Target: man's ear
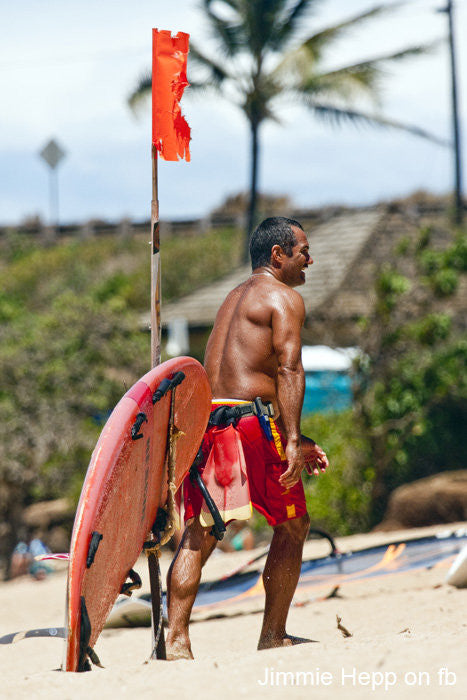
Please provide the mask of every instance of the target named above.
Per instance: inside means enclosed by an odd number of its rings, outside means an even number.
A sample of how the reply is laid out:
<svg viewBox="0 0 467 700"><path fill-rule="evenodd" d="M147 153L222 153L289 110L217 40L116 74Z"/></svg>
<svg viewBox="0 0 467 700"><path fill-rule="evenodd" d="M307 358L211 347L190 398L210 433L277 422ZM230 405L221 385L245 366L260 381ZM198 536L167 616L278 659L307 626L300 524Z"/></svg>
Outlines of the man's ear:
<svg viewBox="0 0 467 700"><path fill-rule="evenodd" d="M277 244L276 244L272 247L271 252L271 263L276 266L281 263L285 253L281 246Z"/></svg>

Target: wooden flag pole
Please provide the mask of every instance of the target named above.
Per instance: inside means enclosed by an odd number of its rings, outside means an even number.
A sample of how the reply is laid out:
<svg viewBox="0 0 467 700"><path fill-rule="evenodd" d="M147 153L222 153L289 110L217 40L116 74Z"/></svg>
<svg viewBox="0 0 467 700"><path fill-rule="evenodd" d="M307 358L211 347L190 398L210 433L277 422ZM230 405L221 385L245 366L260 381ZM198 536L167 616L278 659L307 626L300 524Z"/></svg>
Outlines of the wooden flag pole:
<svg viewBox="0 0 467 700"><path fill-rule="evenodd" d="M158 184L157 171L158 159L156 147L152 143L152 190L151 213L151 366L154 367L161 363L161 307L160 303L161 279L160 250L159 219ZM148 551L147 555L151 593L152 611L153 645L151 659L165 659L166 655L163 622L161 615L162 590L161 575L158 556L154 551Z"/></svg>
<svg viewBox="0 0 467 700"><path fill-rule="evenodd" d="M174 37L168 31L153 29L152 69L153 75L152 92L152 179L151 224L151 367L157 366L161 360L161 277L158 184L158 155L155 143L159 144L163 159L176 161L180 157L190 158L189 151L190 129L182 115L178 104L184 89L188 84L186 78L186 67L189 35L181 32ZM166 659L166 654L162 613L162 588L159 561L155 548L150 547L147 551L152 603L153 647L151 658ZM172 390L171 422L173 423L173 403L174 399Z"/></svg>
<svg viewBox="0 0 467 700"><path fill-rule="evenodd" d="M151 368L160 364L161 356L161 276L160 253L159 214L158 189L158 159L156 147L152 143L152 190L151 213Z"/></svg>
<svg viewBox="0 0 467 700"><path fill-rule="evenodd" d="M158 188L158 159L157 150L153 142L151 149L152 173L151 227L151 367L157 366L161 360L161 275L160 252L159 215ZM162 589L161 576L158 555L152 550L147 557L151 592L152 612L153 646L151 658L162 659L166 658L165 642L163 624L161 617L161 599Z"/></svg>

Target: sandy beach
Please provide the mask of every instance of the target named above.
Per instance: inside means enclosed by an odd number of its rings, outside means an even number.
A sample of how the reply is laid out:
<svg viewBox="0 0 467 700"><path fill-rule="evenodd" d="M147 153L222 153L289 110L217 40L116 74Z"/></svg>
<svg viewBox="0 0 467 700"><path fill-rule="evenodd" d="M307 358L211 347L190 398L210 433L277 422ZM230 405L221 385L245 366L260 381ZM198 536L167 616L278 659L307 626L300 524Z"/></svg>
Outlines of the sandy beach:
<svg viewBox="0 0 467 700"><path fill-rule="evenodd" d="M151 637L150 628L104 630L95 647L105 668L93 668L92 673L68 674L60 672L63 639L28 639L16 644L0 647L1 698L151 698L220 697L224 700L246 697L335 698L353 697L422 698L464 698L467 693L467 620L466 615L467 589L459 590L444 583L450 560L429 569L421 569L346 583L339 591L340 597L310 602L291 609L288 627L290 633L311 637L313 643L289 648L256 652L256 645L262 616L258 612L192 623L191 634L195 661L143 663L150 654ZM0 584L0 635L25 629L63 625L66 578L66 570L61 569L39 583L27 577ZM376 533L337 539L338 547L344 552L392 541L445 531L446 525L404 532ZM251 557L251 552L215 555L204 570L204 580L215 579ZM328 547L323 541L306 543L305 557L326 555ZM148 590L145 559L140 559L136 567L144 579L143 591ZM336 614L353 636L345 639L337 628ZM170 562L170 554L164 554L161 561L164 572ZM466 527L466 522L448 528Z"/></svg>

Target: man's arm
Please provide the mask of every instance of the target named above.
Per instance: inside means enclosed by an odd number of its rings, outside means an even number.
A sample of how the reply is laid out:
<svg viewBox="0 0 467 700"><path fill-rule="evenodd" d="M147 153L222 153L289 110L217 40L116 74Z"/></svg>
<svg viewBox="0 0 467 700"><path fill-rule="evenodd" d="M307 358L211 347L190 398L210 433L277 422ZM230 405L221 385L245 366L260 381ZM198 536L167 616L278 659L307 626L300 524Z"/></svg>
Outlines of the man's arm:
<svg viewBox="0 0 467 700"><path fill-rule="evenodd" d="M305 316L305 309L302 297L295 290L290 289L278 295L274 302L274 308L272 314L272 344L278 362L277 379L277 400L281 416L281 420L287 441L286 454L289 466L286 472L282 475L280 482L285 488L289 488L297 483L304 467L304 462L301 444L300 423L305 387L305 381L304 372L301 360L301 330Z"/></svg>

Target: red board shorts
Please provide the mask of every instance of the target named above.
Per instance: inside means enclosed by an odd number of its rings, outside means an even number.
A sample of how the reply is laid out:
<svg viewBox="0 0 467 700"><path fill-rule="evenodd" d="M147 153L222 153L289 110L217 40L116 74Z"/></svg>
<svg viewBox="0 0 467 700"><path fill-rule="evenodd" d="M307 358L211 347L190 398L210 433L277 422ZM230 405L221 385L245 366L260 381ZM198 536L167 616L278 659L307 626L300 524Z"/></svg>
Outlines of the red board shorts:
<svg viewBox="0 0 467 700"><path fill-rule="evenodd" d="M292 519L304 516L307 511L304 491L301 479L291 488L287 490L279 484L279 478L288 468L285 452L286 441L273 420L269 418L274 441L268 440L264 433L256 416L249 416L240 419L235 428L240 437L245 459L252 505L265 517L272 527ZM197 486L193 485L188 476L184 482L185 522L200 515L203 498ZM201 476L211 449L213 427L208 427L202 442L203 461L199 469ZM220 405L233 405L246 402L222 400L218 402L213 402L213 410Z"/></svg>

